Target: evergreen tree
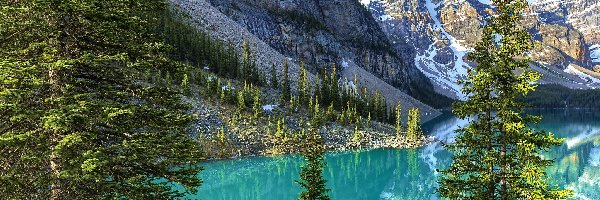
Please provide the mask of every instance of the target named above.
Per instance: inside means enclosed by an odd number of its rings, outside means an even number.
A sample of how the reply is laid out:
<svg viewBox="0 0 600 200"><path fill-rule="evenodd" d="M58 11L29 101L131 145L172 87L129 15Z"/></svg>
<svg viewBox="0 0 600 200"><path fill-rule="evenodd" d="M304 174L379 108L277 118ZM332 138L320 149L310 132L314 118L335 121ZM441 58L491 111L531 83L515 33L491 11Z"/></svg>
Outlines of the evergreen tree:
<svg viewBox="0 0 600 200"><path fill-rule="evenodd" d="M336 66L337 65L333 64L332 69L330 76L330 88L331 102L333 102L334 106L339 107L337 108L343 109L343 106L345 106L341 104L340 99L339 86L337 78Z"/></svg>
<svg viewBox="0 0 600 200"><path fill-rule="evenodd" d="M244 90L240 90L239 92L238 90L237 101L237 107L238 117L241 113L242 114L246 107L245 101Z"/></svg>
<svg viewBox="0 0 600 200"><path fill-rule="evenodd" d="M561 144L561 139L554 138L552 134L545 131L529 129L530 124L538 122L540 118L523 114L524 104L517 99L536 89L534 84L541 75L529 69L529 59L525 57L533 45L531 36L521 23L527 4L526 0L492 0L498 12L489 19L484 27L482 40L476 46L474 52L468 55L468 59L478 64L473 70L469 71L467 79L462 83L465 87L463 91L469 99L455 104L453 111L459 118L470 119L470 124L458 130L459 134L453 143L445 147L453 153L453 162L448 169L442 171L438 191L442 197L453 199L566 199L571 195L570 191L548 186L544 169L552 164L552 160L541 157L541 153L553 146ZM516 75L515 71L522 72Z"/></svg>
<svg viewBox="0 0 600 200"><path fill-rule="evenodd" d="M402 129L401 120L402 122L401 115L401 102L398 102L396 107L395 108L394 112L395 116L395 127L397 135L400 136L402 133Z"/></svg>
<svg viewBox="0 0 600 200"><path fill-rule="evenodd" d="M188 74L186 74L188 73L184 74L181 84L181 87L182 89L185 94L189 94L190 92L190 87Z"/></svg>
<svg viewBox="0 0 600 200"><path fill-rule="evenodd" d="M352 142L355 144L356 144L360 145L362 140L362 136L358 129L358 126L355 126L355 127L352 138Z"/></svg>
<svg viewBox="0 0 600 200"><path fill-rule="evenodd" d="M409 142L416 142L420 140L423 136L420 123L420 112L418 108L411 108L409 111L407 125L407 130L406 137Z"/></svg>
<svg viewBox="0 0 600 200"><path fill-rule="evenodd" d="M289 77L289 68L287 59L285 59L284 62L284 76L281 89L282 90L281 93L280 105L287 105L288 103L291 99L291 87Z"/></svg>
<svg viewBox="0 0 600 200"><path fill-rule="evenodd" d="M376 91L372 99L372 104L371 102L372 107L371 109L375 119L373 120L378 121L382 121L380 117L381 117L381 104L380 106L381 100L380 101L381 95L379 91Z"/></svg>
<svg viewBox="0 0 600 200"><path fill-rule="evenodd" d="M168 71L167 70L165 80L167 87L172 87L173 85L172 76L171 78L171 73Z"/></svg>
<svg viewBox="0 0 600 200"><path fill-rule="evenodd" d="M329 200L328 192L331 191L326 188L326 180L322 177L322 173L326 165L324 158L325 150L324 141L318 134L313 131L310 131L302 148L301 153L306 163L302 166L299 174L301 179L294 182L298 183L304 190L301 193L298 199L301 200Z"/></svg>
<svg viewBox="0 0 600 200"><path fill-rule="evenodd" d="M252 61L250 67L250 74L251 72L249 79L250 82L256 84L257 86L261 86L260 75L257 64L256 55L252 56Z"/></svg>
<svg viewBox="0 0 600 200"><path fill-rule="evenodd" d="M254 71L253 66L255 66L255 63L253 59L252 60L252 55L249 42L248 40L244 40L243 44L242 45L242 79L245 81L253 82Z"/></svg>
<svg viewBox="0 0 600 200"><path fill-rule="evenodd" d="M323 99L322 101L321 94L322 96L321 91L321 90L319 74L318 73L315 77L315 85L314 90L312 94L313 96L317 96L317 100L318 99L323 103ZM324 104L324 105L328 105L326 104ZM319 99L320 97L321 99Z"/></svg>
<svg viewBox="0 0 600 200"><path fill-rule="evenodd" d="M331 99L330 88L331 84L330 83L329 78L325 73L321 73L322 79L321 77L322 82L320 90L320 95L322 99L321 100L324 105L333 105ZM338 107L333 106L336 108Z"/></svg>
<svg viewBox="0 0 600 200"><path fill-rule="evenodd" d="M254 116L257 120L262 114L262 107L260 99L260 91L258 87L255 89L254 96L253 108L254 114Z"/></svg>
<svg viewBox="0 0 600 200"><path fill-rule="evenodd" d="M300 63L300 68L299 72L300 76L299 75L298 90L299 102L301 105L305 105L308 103L309 97L309 87L308 82L306 69L304 67L304 63L302 60Z"/></svg>
<svg viewBox="0 0 600 200"><path fill-rule="evenodd" d="M275 135L276 137L281 138L285 136L285 119L283 118L279 120L278 119L277 125L277 129Z"/></svg>
<svg viewBox="0 0 600 200"><path fill-rule="evenodd" d="M116 1L91 0L79 1L1 1L0 44L0 155L0 199L167 199L194 193L201 182L196 175L202 169L196 164L202 160L199 146L183 131L193 119L186 112L190 106L181 103L181 91L156 84L144 83L143 71L157 72L161 70L184 73L184 65L172 61L168 56L168 47L157 38L152 27L157 21L154 14L163 12L166 8L166 2L161 0L136 1L132 0ZM186 191L172 190L172 183L184 185Z"/></svg>
<svg viewBox="0 0 600 200"><path fill-rule="evenodd" d="M274 63L271 67L270 74L270 83L271 87L277 89L279 85L277 77L276 68L275 64Z"/></svg>

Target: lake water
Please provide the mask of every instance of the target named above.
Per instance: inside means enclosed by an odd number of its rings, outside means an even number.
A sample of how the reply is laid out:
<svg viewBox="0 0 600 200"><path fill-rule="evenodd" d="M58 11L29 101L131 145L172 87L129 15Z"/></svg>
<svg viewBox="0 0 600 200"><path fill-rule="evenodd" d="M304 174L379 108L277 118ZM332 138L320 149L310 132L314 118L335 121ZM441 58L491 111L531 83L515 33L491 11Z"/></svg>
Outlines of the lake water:
<svg viewBox="0 0 600 200"><path fill-rule="evenodd" d="M438 142L418 149L406 150L382 149L366 151L328 153L326 157L327 167L324 172L324 177L328 180L327 185L331 190L330 195L333 199L347 200L352 199L368 200L373 199L437 199L435 192L437 172L435 168L443 168L451 162L450 154L444 150ZM547 169L552 183L571 188L576 192L576 199L600 199L600 110L536 110L529 113L544 115L544 121L537 127L545 129L567 139L563 145L543 155L556 159L555 165ZM299 156L284 156L280 157L260 157L202 163L205 168L200 175L204 182L197 194L186 198L190 199L219 200L279 200L296 199L301 189L294 181L298 178L299 167L304 163ZM447 114L424 124L423 128L431 135L445 141L452 140L456 127L463 126L468 122Z"/></svg>

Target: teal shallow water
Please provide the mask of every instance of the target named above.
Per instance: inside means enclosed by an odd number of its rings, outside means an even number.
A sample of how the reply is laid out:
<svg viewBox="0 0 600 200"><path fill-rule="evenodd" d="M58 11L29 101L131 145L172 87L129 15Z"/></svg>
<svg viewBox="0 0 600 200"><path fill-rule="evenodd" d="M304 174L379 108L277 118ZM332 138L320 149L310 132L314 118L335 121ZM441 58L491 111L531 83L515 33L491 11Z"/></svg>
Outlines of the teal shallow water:
<svg viewBox="0 0 600 200"><path fill-rule="evenodd" d="M435 169L443 167L451 162L450 154L441 148L439 142L422 148L411 150L379 149L367 151L345 152L335 152L326 154L327 167L324 172L324 177L328 180L327 185L331 190L330 194L333 200L359 199L363 200L376 199L437 199L435 192L437 174ZM564 145L557 147L544 155L556 159L555 166L548 168L547 171L551 178L552 183L571 188L576 192L576 199L600 199L600 110L537 110L530 113L544 115L544 120L538 127L553 132L558 136L567 138ZM294 180L298 179L298 171L303 162L298 155L277 157L259 157L201 163L205 168L200 175L204 182L198 193L187 197L186 199L221 200L277 200L296 199L301 190ZM456 127L466 125L466 121L447 115L424 124L424 130L444 141L451 141Z"/></svg>

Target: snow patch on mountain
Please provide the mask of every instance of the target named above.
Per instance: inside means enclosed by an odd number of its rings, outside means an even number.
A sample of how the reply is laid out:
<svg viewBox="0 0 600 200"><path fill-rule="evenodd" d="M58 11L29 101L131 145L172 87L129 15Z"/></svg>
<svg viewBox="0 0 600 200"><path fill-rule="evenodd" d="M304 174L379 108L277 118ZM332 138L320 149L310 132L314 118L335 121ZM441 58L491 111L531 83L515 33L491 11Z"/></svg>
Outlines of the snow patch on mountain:
<svg viewBox="0 0 600 200"><path fill-rule="evenodd" d="M341 63L342 69L345 69L349 67L349 63L345 60L347 59L343 59Z"/></svg>
<svg viewBox="0 0 600 200"><path fill-rule="evenodd" d="M366 7L368 7L371 1L372 0L360 0L360 3L364 5Z"/></svg>
<svg viewBox="0 0 600 200"><path fill-rule="evenodd" d="M478 0L479 2L483 4L490 5L491 4L491 0Z"/></svg>
<svg viewBox="0 0 600 200"><path fill-rule="evenodd" d="M393 19L393 17L389 15L383 15L379 17L380 22L381 21L385 21Z"/></svg>
<svg viewBox="0 0 600 200"><path fill-rule="evenodd" d="M278 105L273 105L269 104L267 105L263 105L262 107L263 111L265 111L270 112L274 110Z"/></svg>
<svg viewBox="0 0 600 200"><path fill-rule="evenodd" d="M570 64L564 71L564 72L577 76L582 79L591 84L600 84L600 79L596 78L581 71L574 66L575 65Z"/></svg>
<svg viewBox="0 0 600 200"><path fill-rule="evenodd" d="M442 25L438 16L438 12L436 9L440 6L442 2L435 4L430 0L426 0L425 5L431 18L434 22L433 29L440 32L443 37L448 40L449 44L448 46L452 51L454 55L454 66L437 62L433 59L437 54L438 50L435 43L442 41L434 41L425 52L417 54L415 57L415 64L419 70L420 70L433 81L438 84L444 89L449 89L455 94L458 99L464 99L465 95L461 93L462 86L458 84L456 80L464 79L466 77L469 66L465 61L466 54L472 50L461 45L459 40L458 40L447 32Z"/></svg>
<svg viewBox="0 0 600 200"><path fill-rule="evenodd" d="M600 63L600 44L598 44L590 46L590 55L592 62L596 63Z"/></svg>

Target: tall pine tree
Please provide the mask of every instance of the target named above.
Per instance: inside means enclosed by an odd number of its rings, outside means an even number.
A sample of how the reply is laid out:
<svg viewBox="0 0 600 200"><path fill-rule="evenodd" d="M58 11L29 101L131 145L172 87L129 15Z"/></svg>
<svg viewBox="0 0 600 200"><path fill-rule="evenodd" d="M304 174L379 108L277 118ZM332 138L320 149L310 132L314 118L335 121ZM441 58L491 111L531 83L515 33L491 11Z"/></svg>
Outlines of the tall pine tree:
<svg viewBox="0 0 600 200"><path fill-rule="evenodd" d="M401 115L401 102L399 101L396 106L394 111L395 117L395 127L397 136L400 136L402 133L402 125L401 120L402 122Z"/></svg>
<svg viewBox="0 0 600 200"><path fill-rule="evenodd" d="M409 111L407 125L407 130L406 137L409 142L415 143L419 141L423 136L423 135L420 124L420 112L418 108L411 108Z"/></svg>
<svg viewBox="0 0 600 200"><path fill-rule="evenodd" d="M342 105L341 102L340 97L339 86L337 77L336 66L337 65L333 64L331 72L329 79L330 87L329 89L331 101L334 105L335 106L341 110L342 110L345 105Z"/></svg>
<svg viewBox="0 0 600 200"><path fill-rule="evenodd" d="M290 102L291 98L291 87L289 77L289 68L288 61L286 58L284 61L284 76L282 82L281 88L281 92L280 105L286 105Z"/></svg>
<svg viewBox="0 0 600 200"><path fill-rule="evenodd" d="M272 64L270 71L270 83L271 87L276 89L277 88L279 87L279 83L277 77L276 68L275 64Z"/></svg>
<svg viewBox="0 0 600 200"><path fill-rule="evenodd" d="M321 176L326 164L324 160L325 148L323 139L314 131L310 130L308 135L301 151L301 153L306 162L304 166L302 166L299 174L301 179L294 182L298 183L304 190L301 193L298 199L301 200L329 200L330 198L328 195L329 189L326 188L326 180Z"/></svg>
<svg viewBox="0 0 600 200"><path fill-rule="evenodd" d="M467 79L463 83L464 87L463 91L468 97L467 101L455 103L453 111L458 117L470 120L470 124L458 130L459 134L454 143L445 147L454 153L453 162L443 173L439 181L440 186L437 190L442 197L453 199L565 199L570 195L570 191L548 186L544 169L552 164L552 160L541 157L541 153L553 146L561 144L561 139L554 138L553 134L545 131L529 129L530 124L539 122L540 118L523 114L524 104L518 100L536 88L534 84L541 76L529 69L527 53L532 47L532 37L522 26L523 13L527 6L527 0L492 0L498 11L492 18L488 19L483 31L482 41L477 44L474 52L468 55L468 59L478 64L473 70L469 71ZM515 73L518 69L522 73Z"/></svg>
<svg viewBox="0 0 600 200"><path fill-rule="evenodd" d="M250 46L248 40L244 40L243 44L242 45L242 71L242 80L252 82L251 80L253 75L253 64Z"/></svg>
<svg viewBox="0 0 600 200"><path fill-rule="evenodd" d="M307 104L309 100L309 87L306 69L304 67L304 63L302 60L300 63L300 68L299 73L300 75L298 83L298 89L299 103L302 105L307 105Z"/></svg>
<svg viewBox="0 0 600 200"><path fill-rule="evenodd" d="M166 2L162 0L131 0L115 1L93 0L71 1L49 0L0 1L0 31L0 137L0 199L164 199L185 195L182 191L172 190L170 182L181 184L192 193L202 183L196 176L201 169L196 163L202 160L199 147L184 131L191 119L186 113L188 106L181 103L181 91L145 81L143 71L157 72L161 71L183 73L183 65L173 62L167 56L169 47L153 34L153 24L158 20L153 16L166 10Z"/></svg>

